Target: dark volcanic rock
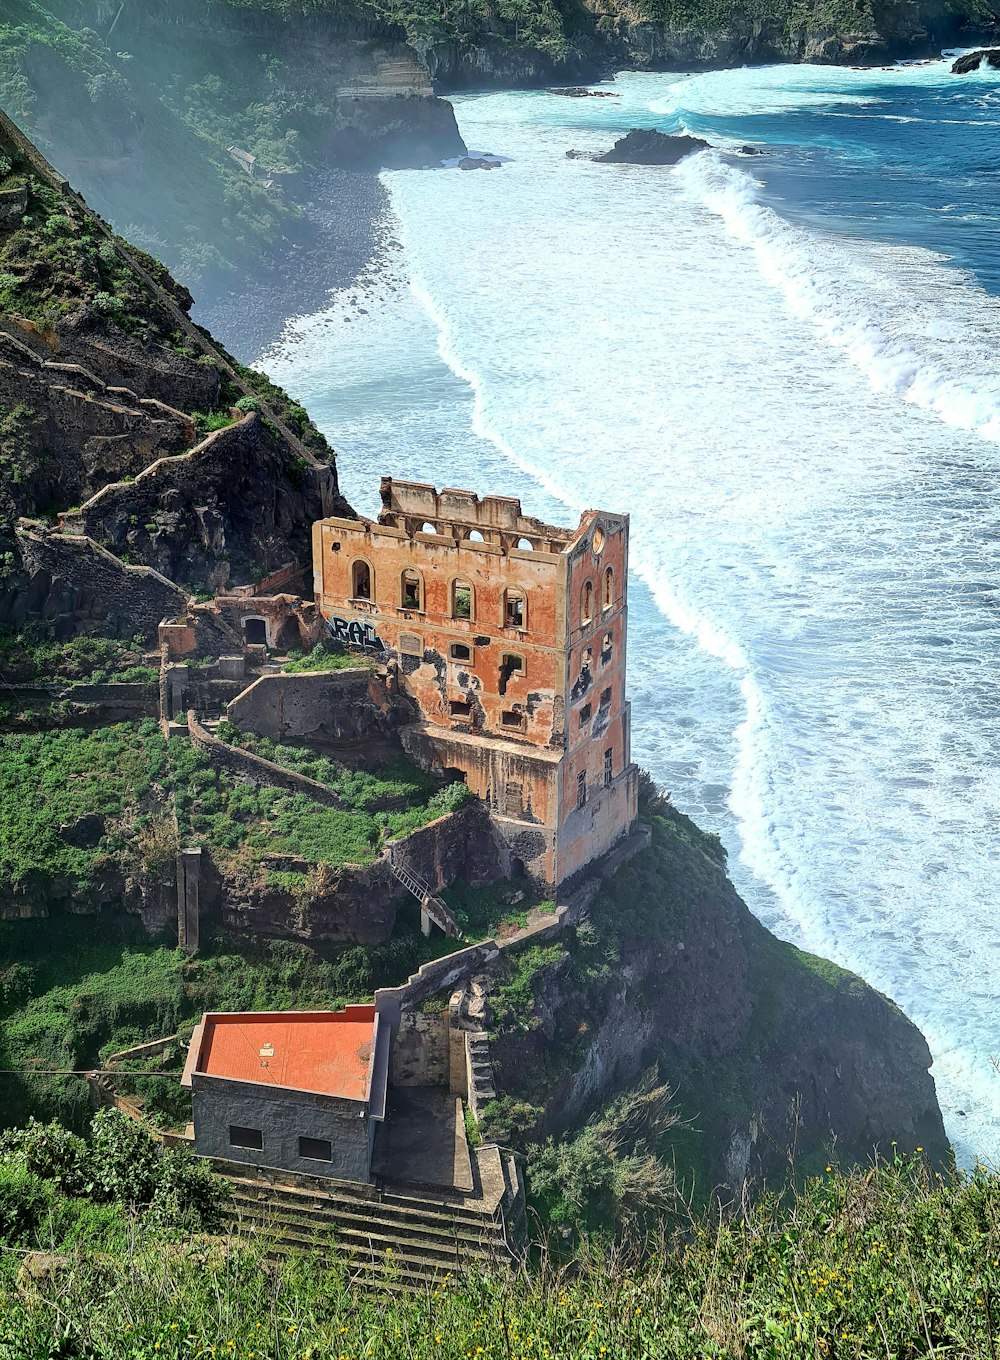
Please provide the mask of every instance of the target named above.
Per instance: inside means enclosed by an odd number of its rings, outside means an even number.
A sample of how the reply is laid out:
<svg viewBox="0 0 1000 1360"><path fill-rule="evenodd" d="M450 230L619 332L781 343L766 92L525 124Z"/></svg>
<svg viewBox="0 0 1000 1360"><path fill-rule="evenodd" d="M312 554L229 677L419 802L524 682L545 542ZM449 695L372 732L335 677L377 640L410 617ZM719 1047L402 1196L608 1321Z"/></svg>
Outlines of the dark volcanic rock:
<svg viewBox="0 0 1000 1360"><path fill-rule="evenodd" d="M465 156L460 159L458 163L458 168L462 170L489 169L499 168L500 162L495 159Z"/></svg>
<svg viewBox="0 0 1000 1360"><path fill-rule="evenodd" d="M591 90L581 86L571 86L569 87L551 87L545 92L554 95L572 98L621 98L620 94L610 91L599 91Z"/></svg>
<svg viewBox="0 0 1000 1360"><path fill-rule="evenodd" d="M1000 49L995 48L991 49L981 49L962 55L954 61L951 69L953 74L963 75L978 70L984 60L995 69L1000 69Z"/></svg>
<svg viewBox="0 0 1000 1360"><path fill-rule="evenodd" d="M598 161L606 163L672 165L688 155L709 148L710 144L699 138L682 135L666 135L654 129L631 129L625 137L618 140L610 151L593 158Z"/></svg>
<svg viewBox="0 0 1000 1360"><path fill-rule="evenodd" d="M746 156L760 156L765 153L760 149L751 145L744 145L738 148L738 154Z"/></svg>

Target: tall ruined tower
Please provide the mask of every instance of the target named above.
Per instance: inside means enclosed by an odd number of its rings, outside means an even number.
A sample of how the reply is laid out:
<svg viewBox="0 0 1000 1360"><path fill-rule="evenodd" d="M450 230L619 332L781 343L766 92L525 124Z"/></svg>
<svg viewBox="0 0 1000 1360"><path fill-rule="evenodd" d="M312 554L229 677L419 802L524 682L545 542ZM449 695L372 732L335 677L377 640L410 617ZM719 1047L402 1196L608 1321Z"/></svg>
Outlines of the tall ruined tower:
<svg viewBox="0 0 1000 1360"><path fill-rule="evenodd" d="M334 637L395 659L423 719L402 732L405 748L422 764L461 771L473 792L486 801L513 855L535 879L559 885L614 844L633 825L637 804L637 772L630 759L630 707L626 697L628 517L601 511L585 511L576 530L554 527L523 515L517 500L383 478L379 521L326 518L313 527L315 598Z"/></svg>

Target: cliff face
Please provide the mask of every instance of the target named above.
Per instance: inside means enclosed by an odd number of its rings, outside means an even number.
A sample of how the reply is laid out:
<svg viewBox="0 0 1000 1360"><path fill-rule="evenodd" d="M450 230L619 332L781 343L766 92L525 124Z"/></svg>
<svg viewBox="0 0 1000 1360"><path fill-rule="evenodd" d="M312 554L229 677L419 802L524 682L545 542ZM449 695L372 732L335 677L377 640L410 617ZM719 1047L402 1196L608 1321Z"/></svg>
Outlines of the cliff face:
<svg viewBox="0 0 1000 1360"><path fill-rule="evenodd" d="M537 956L527 1016L508 1007L512 987L524 989L525 979L509 976L491 991L495 1083L508 1098L536 1108L535 1135L572 1129L616 1093L631 1086L652 1063L674 1090L677 1111L690 1123L679 1152L698 1167L701 1191L722 1184L737 1192L746 1180L780 1179L793 1161L799 1171L822 1169L831 1156L844 1163L867 1160L876 1146L889 1156L894 1139L901 1149L921 1147L938 1162L949 1156L924 1037L897 1007L856 977L777 940L750 914L727 878L719 843L661 802L646 809L653 828L652 846L616 874L590 909L589 918L565 947L551 947Z"/></svg>
<svg viewBox="0 0 1000 1360"><path fill-rule="evenodd" d="M315 226L302 208L315 196L313 175L333 165L367 172L387 166L420 166L465 151L449 104L434 95L427 72L398 29L364 13L315 17L206 0L146 0L141 4L110 4L103 0L10 0L0 14L0 103L100 212L131 240L164 260L202 293L237 286L246 271L260 272L315 238ZM337 239L349 275L366 265L373 245L369 224L352 221L350 179L338 184L344 228Z"/></svg>
<svg viewBox="0 0 1000 1360"><path fill-rule="evenodd" d="M899 57L936 54L941 46L962 41L970 34L995 32L1000 21L995 6L968 0L950 5L939 0L804 0L767 0L720 5L711 0L644 0L626 5L622 0L579 0L556 7L541 4L533 26L526 25L516 7L473 5L449 23L409 26L439 90L589 81L621 69L679 70L774 62L878 62Z"/></svg>
<svg viewBox="0 0 1000 1360"><path fill-rule="evenodd" d="M150 614L139 602L150 591L161 614L176 612L177 586L214 590L262 575L293 559L309 560L311 523L333 507L342 507L331 452L304 412L262 376L238 365L188 319L191 298L158 264L118 239L0 113L0 196L16 196L22 211L0 221L0 620L20 627L33 614L69 633L77 628L150 631ZM131 599L121 616L107 613Z"/></svg>

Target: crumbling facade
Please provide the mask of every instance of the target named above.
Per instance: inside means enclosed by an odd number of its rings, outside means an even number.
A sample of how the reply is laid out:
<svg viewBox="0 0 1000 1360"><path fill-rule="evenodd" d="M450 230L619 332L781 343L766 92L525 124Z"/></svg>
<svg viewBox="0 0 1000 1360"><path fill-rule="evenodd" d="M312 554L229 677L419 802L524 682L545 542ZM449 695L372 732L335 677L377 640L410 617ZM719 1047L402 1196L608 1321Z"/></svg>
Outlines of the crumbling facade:
<svg viewBox="0 0 1000 1360"><path fill-rule="evenodd" d="M551 886L564 882L619 840L636 819L637 773L630 756L630 715L626 692L628 517L603 511L585 511L576 530L555 527L523 515L519 500L383 479L379 520L327 518L313 526L314 595L333 639L370 650L396 666L422 720L400 731L405 747L420 764L462 772L473 792L486 801L518 867Z"/></svg>

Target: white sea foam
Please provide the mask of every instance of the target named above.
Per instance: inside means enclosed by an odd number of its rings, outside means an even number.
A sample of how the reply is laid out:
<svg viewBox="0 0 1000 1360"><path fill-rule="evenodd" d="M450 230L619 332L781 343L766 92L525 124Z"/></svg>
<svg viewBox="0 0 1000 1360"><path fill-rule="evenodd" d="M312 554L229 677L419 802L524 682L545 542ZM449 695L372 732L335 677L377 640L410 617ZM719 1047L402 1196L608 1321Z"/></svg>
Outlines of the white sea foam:
<svg viewBox="0 0 1000 1360"><path fill-rule="evenodd" d="M463 99L457 109L466 139L514 158L491 175L387 175L404 242L408 284L360 317L345 311L300 326L276 373L319 414L340 452L347 493L364 509L382 471L522 494L530 511L560 517L594 503L631 510L630 680L635 754L700 823L724 836L736 884L761 918L785 936L854 968L891 995L925 1028L935 1056L935 1076L963 1155L1000 1149L1000 1090L989 1061L994 1032L993 954L1000 946L993 828L1000 819L1000 672L1000 597L993 592L1000 513L995 494L997 448L978 433L996 417L990 376L1000 325L993 304L966 278L929 252L840 240L820 229L792 227L743 172L706 156L673 170L609 169L563 157L568 146L606 146L655 102L697 123L707 109L760 111L808 85L888 83L899 76L782 69L694 77L620 77L621 101L569 101L522 93ZM933 67L913 73L918 81L943 80ZM950 188L956 214L969 202Z"/></svg>
<svg viewBox="0 0 1000 1360"><path fill-rule="evenodd" d="M779 289L795 315L811 322L822 337L842 352L865 374L875 392L897 395L959 429L974 430L987 440L1000 440L1000 388L991 354L965 351L961 370L952 373L902 337L894 336L873 312L866 271L858 270L855 259L834 241L793 226L759 199L758 186L750 175L723 163L714 153L706 152L685 159L677 169L693 196L721 218L732 235L752 249L763 277ZM995 321L998 307L968 278L964 284L982 308L989 309ZM969 364L982 363L980 370L969 372Z"/></svg>

